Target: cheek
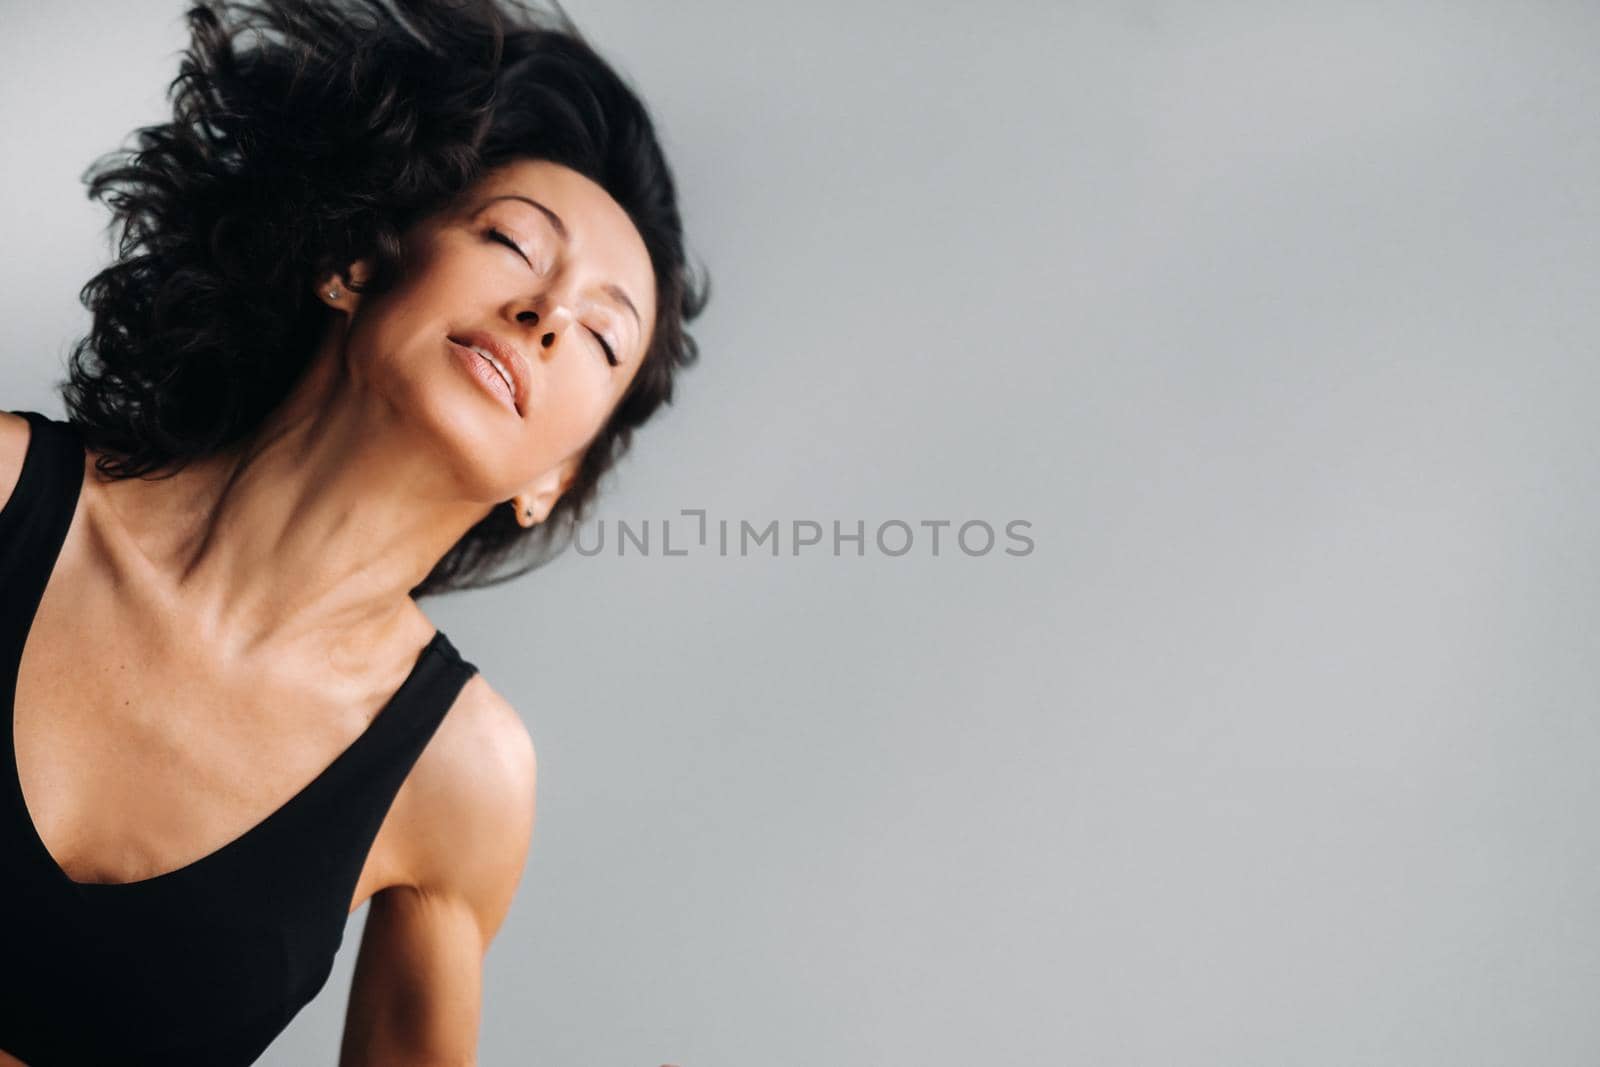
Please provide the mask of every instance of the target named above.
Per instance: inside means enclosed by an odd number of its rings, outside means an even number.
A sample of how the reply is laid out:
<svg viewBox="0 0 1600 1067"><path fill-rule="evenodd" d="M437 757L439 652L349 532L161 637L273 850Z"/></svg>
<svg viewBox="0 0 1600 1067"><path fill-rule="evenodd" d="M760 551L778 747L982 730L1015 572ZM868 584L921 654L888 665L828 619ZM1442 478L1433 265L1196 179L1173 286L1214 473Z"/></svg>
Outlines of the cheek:
<svg viewBox="0 0 1600 1067"><path fill-rule="evenodd" d="M442 337L451 309L463 306L461 299L453 290L460 285L444 264L424 264L393 288L365 299L352 338L359 338L373 354L393 357L403 355L413 345L432 341L435 335Z"/></svg>
<svg viewBox="0 0 1600 1067"><path fill-rule="evenodd" d="M530 418L541 436L561 455L571 454L585 446L601 428L611 411L614 381L600 368L579 366L565 359L567 353L556 359L539 383L542 387L531 405Z"/></svg>

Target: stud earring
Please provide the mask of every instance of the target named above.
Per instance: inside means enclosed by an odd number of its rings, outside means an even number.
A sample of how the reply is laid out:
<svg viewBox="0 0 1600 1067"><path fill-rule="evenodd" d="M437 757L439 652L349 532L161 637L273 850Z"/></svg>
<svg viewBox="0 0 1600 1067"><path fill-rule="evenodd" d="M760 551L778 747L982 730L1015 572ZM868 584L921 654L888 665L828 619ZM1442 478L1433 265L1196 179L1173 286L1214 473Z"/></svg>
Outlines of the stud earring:
<svg viewBox="0 0 1600 1067"><path fill-rule="evenodd" d="M330 299L337 300L340 295L340 291L338 287L334 287L329 290L327 295Z"/></svg>

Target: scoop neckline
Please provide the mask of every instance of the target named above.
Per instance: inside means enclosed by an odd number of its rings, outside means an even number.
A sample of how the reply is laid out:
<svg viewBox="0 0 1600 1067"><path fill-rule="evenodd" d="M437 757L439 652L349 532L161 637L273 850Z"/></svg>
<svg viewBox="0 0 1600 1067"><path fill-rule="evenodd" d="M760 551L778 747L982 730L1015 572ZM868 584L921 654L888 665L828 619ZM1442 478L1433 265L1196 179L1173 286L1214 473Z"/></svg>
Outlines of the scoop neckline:
<svg viewBox="0 0 1600 1067"><path fill-rule="evenodd" d="M322 792L341 767L353 761L391 719L390 713L421 685L430 662L443 657L450 646L442 629L435 626L431 637L421 649L404 679L357 736L314 776L268 814L225 843L180 866L132 881L90 882L75 880L62 868L41 837L21 787L15 745L16 700L29 637L61 551L81 510L83 479L81 475L73 492L70 510L60 534L46 554L48 570L36 596L31 597L20 626L22 638L13 656L15 664L3 711L5 771L14 806L37 858L51 873L52 879L81 894L134 893L149 887L169 885L240 851ZM17 481L8 500L0 508L0 518L9 510L12 501L35 488L30 481L44 476L39 422L30 418L29 439ZM87 456L81 437L72 431L81 468ZM16 411L23 416L33 414L58 426L73 427L38 413Z"/></svg>
<svg viewBox="0 0 1600 1067"><path fill-rule="evenodd" d="M39 858L50 868L55 878L79 892L134 891L158 883L166 884L192 874L195 870L221 861L225 854L235 853L301 808L316 794L322 792L341 767L355 759L357 752L369 746L396 707L419 685L429 661L442 652L443 631L436 629L433 636L423 648L405 678L358 735L335 756L322 770L264 817L227 842L176 868L132 881L88 882L75 880L62 868L41 837L21 788L16 759L14 728L16 680L6 707L6 749L13 794L18 812ZM20 680L21 655L16 678Z"/></svg>

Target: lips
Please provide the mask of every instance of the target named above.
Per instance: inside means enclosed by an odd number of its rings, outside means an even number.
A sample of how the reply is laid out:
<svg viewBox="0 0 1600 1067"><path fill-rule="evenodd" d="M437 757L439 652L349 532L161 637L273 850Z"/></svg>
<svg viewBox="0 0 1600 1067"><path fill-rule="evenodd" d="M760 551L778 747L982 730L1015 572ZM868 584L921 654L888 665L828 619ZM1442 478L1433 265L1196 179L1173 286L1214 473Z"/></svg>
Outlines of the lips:
<svg viewBox="0 0 1600 1067"><path fill-rule="evenodd" d="M512 344L486 331L469 331L449 336L448 340L457 345L469 349L479 349L478 357L489 357L487 361L496 367L500 377L507 378L513 404L519 415L525 413L529 387L529 374L526 361L519 350Z"/></svg>

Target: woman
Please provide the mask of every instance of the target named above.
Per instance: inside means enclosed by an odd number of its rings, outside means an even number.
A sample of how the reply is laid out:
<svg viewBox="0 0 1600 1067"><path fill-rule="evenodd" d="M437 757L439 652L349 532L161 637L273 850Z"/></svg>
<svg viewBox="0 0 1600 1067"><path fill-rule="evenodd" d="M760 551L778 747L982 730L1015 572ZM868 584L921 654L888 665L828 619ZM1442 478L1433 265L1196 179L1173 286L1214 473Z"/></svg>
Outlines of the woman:
<svg viewBox="0 0 1600 1067"><path fill-rule="evenodd" d="M325 982L349 912L371 900L349 1005L341 1064L473 1063L483 954L511 905L534 821L535 754L520 717L416 606L420 597L524 574L563 546L603 476L697 354L686 328L707 295L687 269L673 181L644 106L571 26L482 3L277 0L196 5L170 123L140 131L139 148L96 164L88 183L121 223L119 259L84 288L94 327L71 356L64 422L30 412L0 413L0 692L6 693L0 786L0 1063L250 1064Z"/></svg>

